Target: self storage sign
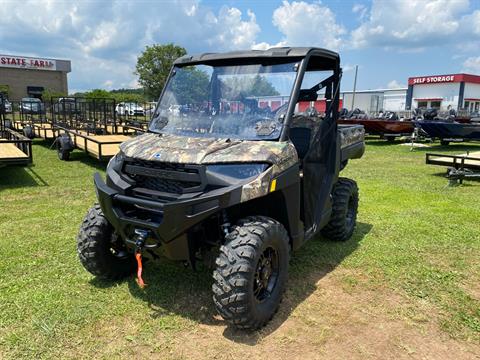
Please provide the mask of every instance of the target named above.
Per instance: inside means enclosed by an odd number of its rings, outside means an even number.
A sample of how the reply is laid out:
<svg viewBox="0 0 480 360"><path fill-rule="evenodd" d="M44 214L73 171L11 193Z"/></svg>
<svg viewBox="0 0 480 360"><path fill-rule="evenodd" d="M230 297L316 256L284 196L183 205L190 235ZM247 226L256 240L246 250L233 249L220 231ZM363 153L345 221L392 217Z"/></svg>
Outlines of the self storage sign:
<svg viewBox="0 0 480 360"><path fill-rule="evenodd" d="M0 55L0 67L21 68L25 69L46 70L56 70L56 61L51 59L34 58L26 57L12 56L4 55Z"/></svg>
<svg viewBox="0 0 480 360"><path fill-rule="evenodd" d="M442 75L440 76L435 76L419 77L409 78L409 85L424 84L443 83L450 82L454 82L455 80L455 75Z"/></svg>

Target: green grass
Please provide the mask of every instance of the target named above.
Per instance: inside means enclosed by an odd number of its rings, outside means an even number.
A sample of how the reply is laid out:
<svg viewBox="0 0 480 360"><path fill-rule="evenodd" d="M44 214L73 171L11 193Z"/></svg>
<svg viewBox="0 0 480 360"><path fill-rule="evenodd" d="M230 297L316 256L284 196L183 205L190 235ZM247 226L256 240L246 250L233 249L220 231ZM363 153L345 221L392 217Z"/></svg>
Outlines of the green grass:
<svg viewBox="0 0 480 360"><path fill-rule="evenodd" d="M210 271L204 270L194 273L177 264L164 261L146 266L145 277L149 285L145 291L139 290L133 278L122 282L110 283L98 281L84 270L77 259L75 237L84 214L95 200L92 179L94 171L103 172L104 165L77 151L72 154L72 161L61 162L45 142L35 140L33 151L35 165L28 169L16 168L1 168L0 174L0 358L103 357L126 357L133 354L131 348L145 347L152 351L169 351L169 341L179 332L196 327L200 323L213 325L222 323L214 315L210 292ZM356 179L359 185L361 198L357 231L352 239L344 244L318 240L310 242L293 256L288 296L289 303L300 304L316 289L319 269L325 273L342 270L344 288L354 292L375 290L398 293L408 305L402 316L414 321L421 315L417 303L429 309L428 321L432 321L449 336L459 341L480 342L480 260L480 182L466 182L463 186L447 187L442 168L424 165L425 148L410 152L408 147L369 140L365 157L348 165L344 175ZM478 145L452 145L446 148L436 147L435 151L462 152L467 149L480 150Z"/></svg>

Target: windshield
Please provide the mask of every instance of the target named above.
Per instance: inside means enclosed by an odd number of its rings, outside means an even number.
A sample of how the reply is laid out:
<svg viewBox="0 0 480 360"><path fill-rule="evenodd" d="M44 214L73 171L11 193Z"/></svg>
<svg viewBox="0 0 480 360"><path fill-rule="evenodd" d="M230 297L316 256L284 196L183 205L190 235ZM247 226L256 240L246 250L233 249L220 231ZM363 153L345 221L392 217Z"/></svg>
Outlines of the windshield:
<svg viewBox="0 0 480 360"><path fill-rule="evenodd" d="M248 140L262 140L277 139L280 135L289 98L296 77L295 62L286 64L264 65L259 64L249 65L216 66L200 65L181 67L175 67L173 75L169 81L152 120L151 131L179 135L202 137L237 138Z"/></svg>

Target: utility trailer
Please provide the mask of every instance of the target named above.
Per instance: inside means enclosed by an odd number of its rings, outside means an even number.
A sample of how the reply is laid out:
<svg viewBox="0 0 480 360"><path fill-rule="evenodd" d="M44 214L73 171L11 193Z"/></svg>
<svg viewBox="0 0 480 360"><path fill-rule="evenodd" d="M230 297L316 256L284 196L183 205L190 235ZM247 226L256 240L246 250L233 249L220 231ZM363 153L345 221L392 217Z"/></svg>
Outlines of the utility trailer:
<svg viewBox="0 0 480 360"><path fill-rule="evenodd" d="M32 144L31 140L9 128L5 126L5 109L3 99L0 93L0 167L11 165L26 166L32 163Z"/></svg>
<svg viewBox="0 0 480 360"><path fill-rule="evenodd" d="M475 152L468 152L464 154L454 155L447 154L429 153L426 154L426 164L441 166L447 167L447 177L451 183L462 183L466 179L480 179L480 150Z"/></svg>
<svg viewBox="0 0 480 360"><path fill-rule="evenodd" d="M10 129L5 128L5 129L0 130L0 167L11 165L15 165L26 166L32 163L32 140Z"/></svg>
<svg viewBox="0 0 480 360"><path fill-rule="evenodd" d="M139 132L143 132L143 129L130 126L127 124L117 121L115 99L109 99L57 98L52 98L50 107L51 111L52 127L55 137L59 159L64 160L69 160L71 151L77 148L84 151L93 157L101 161L107 160L116 154L119 150L119 145Z"/></svg>
<svg viewBox="0 0 480 360"><path fill-rule="evenodd" d="M56 139L58 156L60 160L69 160L70 154L75 148L77 148L84 151L91 156L101 161L104 161L109 159L119 151L119 145L125 141L131 139L131 136L125 135L104 134L98 135L83 131L79 131L66 128L60 126L56 126L55 129L58 135Z"/></svg>

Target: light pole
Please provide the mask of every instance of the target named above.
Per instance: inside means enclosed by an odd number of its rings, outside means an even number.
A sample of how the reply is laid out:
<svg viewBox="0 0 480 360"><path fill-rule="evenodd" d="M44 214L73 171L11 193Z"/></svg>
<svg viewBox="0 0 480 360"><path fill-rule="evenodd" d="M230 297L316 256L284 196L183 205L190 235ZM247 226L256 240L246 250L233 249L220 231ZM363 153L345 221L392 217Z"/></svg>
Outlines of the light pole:
<svg viewBox="0 0 480 360"><path fill-rule="evenodd" d="M356 90L357 77L358 71L358 65L356 65L355 68L355 74L354 79L353 92L352 96L351 111L355 110L354 109L354 106Z"/></svg>

